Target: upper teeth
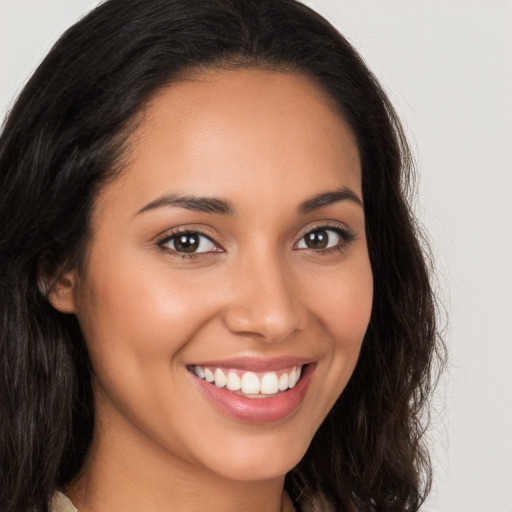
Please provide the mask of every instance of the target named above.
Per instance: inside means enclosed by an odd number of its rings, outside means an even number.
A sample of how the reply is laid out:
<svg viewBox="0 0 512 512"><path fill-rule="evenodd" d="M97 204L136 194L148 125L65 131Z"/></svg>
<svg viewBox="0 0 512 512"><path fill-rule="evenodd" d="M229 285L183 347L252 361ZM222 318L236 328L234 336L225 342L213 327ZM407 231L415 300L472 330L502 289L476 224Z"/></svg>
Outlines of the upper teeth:
<svg viewBox="0 0 512 512"><path fill-rule="evenodd" d="M216 385L221 388L225 387L232 391L237 391L241 390L242 394L251 395L260 394L269 395L294 387L299 379L301 374L302 367L300 366L288 370L276 372L256 373L248 371L232 370L195 366L191 368L198 377Z"/></svg>

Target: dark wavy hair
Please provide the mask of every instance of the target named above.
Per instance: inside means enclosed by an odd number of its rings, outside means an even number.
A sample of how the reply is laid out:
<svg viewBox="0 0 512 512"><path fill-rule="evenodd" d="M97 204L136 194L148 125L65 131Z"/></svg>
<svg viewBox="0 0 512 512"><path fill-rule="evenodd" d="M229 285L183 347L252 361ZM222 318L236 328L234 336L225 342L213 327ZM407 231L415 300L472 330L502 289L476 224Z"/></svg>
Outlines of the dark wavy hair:
<svg viewBox="0 0 512 512"><path fill-rule="evenodd" d="M432 291L430 258L409 204L412 161L400 122L382 88L351 45L321 16L295 0L107 0L62 35L25 87L5 122L0 141L0 330L0 509L5 512L46 511L53 491L71 480L78 473L91 442L94 420L89 357L75 316L62 314L50 306L41 275L50 275L80 263L88 240L90 212L99 189L119 172L134 118L159 88L180 79L188 70L255 68L308 75L333 100L355 136L362 161L362 182L369 253L374 279L374 306L356 370L347 386L315 436L303 460L286 476L285 486L298 509L304 511L417 511L431 486L431 467L424 441L429 401L444 354L436 323L436 302Z"/></svg>

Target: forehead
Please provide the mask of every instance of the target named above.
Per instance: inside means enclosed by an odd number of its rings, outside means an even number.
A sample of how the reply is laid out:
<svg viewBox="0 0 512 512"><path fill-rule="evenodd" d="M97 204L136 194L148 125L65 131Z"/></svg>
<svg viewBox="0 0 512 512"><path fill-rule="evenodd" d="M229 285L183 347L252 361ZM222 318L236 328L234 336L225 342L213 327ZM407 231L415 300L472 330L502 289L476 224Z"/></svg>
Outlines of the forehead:
<svg viewBox="0 0 512 512"><path fill-rule="evenodd" d="M331 99L308 78L300 74L248 69L201 72L172 83L158 91L141 113L128 142L129 147L127 164L118 181L132 186L138 203L151 200L156 192L194 193L223 197L227 191L234 194L236 184L242 190L250 190L278 200L285 190L289 196L297 188L302 195L306 189L313 193L346 185L360 192L360 162L355 140L347 124L336 110Z"/></svg>

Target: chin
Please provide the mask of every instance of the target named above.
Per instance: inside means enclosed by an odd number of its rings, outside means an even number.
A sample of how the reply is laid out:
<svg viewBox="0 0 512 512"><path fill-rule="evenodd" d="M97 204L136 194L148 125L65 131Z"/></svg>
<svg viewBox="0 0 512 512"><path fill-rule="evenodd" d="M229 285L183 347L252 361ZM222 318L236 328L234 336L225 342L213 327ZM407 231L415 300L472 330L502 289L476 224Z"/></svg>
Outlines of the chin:
<svg viewBox="0 0 512 512"><path fill-rule="evenodd" d="M225 460L222 466L217 468L215 472L230 480L242 481L246 482L260 480L269 480L283 477L298 464L303 456L291 457L259 457L256 460L249 456L242 456L238 455L238 460Z"/></svg>
<svg viewBox="0 0 512 512"><path fill-rule="evenodd" d="M309 446L311 439L297 439L288 435L280 439L278 435L271 441L267 439L261 439L246 440L233 443L229 446L225 446L220 457L211 454L211 459L204 462L212 471L230 480L244 481L265 480L283 477L301 461Z"/></svg>

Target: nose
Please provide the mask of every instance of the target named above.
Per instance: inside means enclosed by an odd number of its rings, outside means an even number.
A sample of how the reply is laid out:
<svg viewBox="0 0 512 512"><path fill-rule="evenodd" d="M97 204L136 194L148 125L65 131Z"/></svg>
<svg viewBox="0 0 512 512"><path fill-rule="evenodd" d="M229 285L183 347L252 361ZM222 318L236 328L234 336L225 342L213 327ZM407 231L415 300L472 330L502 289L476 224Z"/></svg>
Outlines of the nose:
<svg viewBox="0 0 512 512"><path fill-rule="evenodd" d="M304 306L299 299L297 279L294 278L292 270L278 258L274 257L258 257L250 258L238 265L237 271L232 274L232 293L224 314L224 321L228 329L233 333L256 337L267 342L280 342L286 340L294 333L304 328L306 313Z"/></svg>

